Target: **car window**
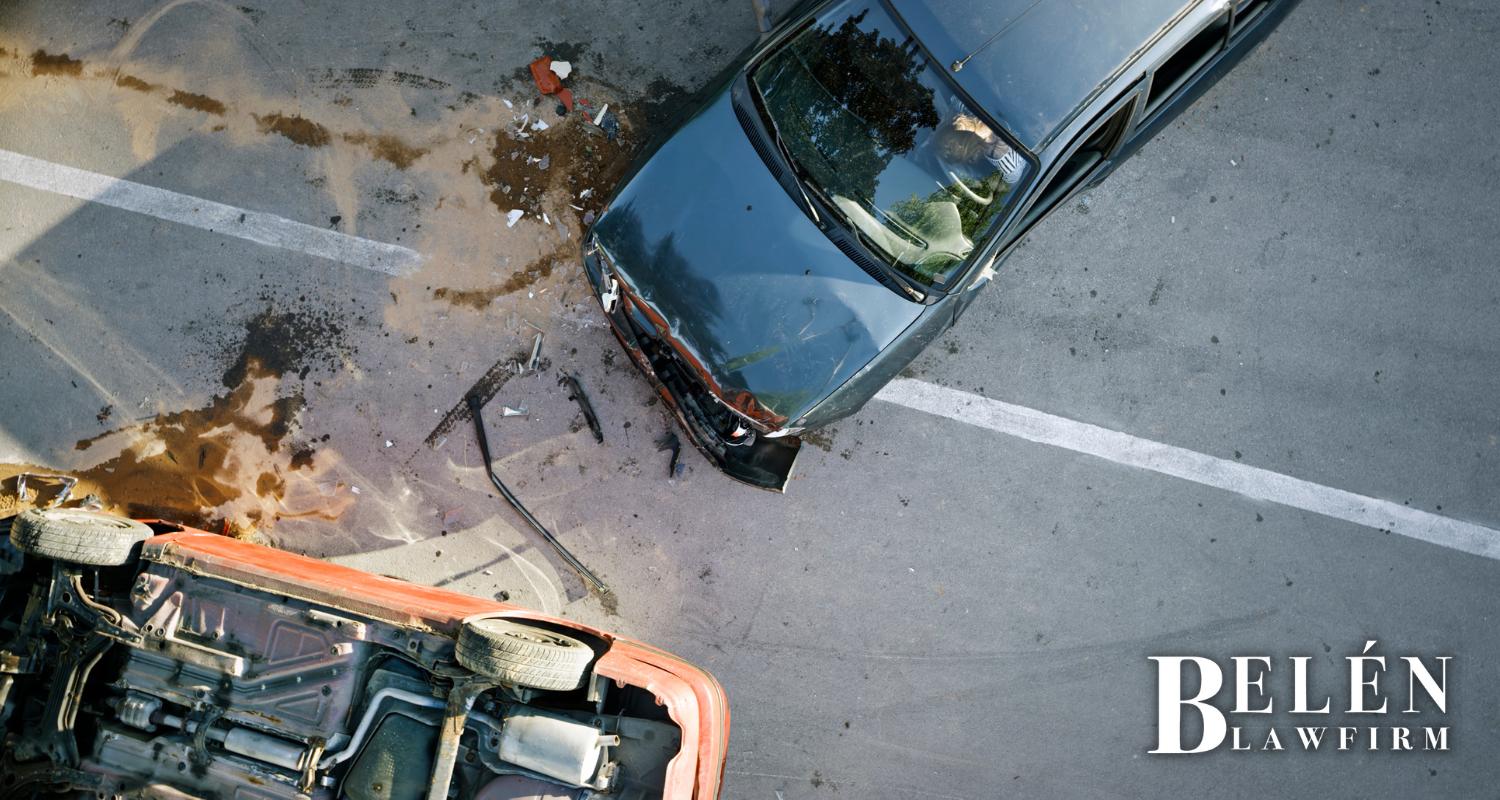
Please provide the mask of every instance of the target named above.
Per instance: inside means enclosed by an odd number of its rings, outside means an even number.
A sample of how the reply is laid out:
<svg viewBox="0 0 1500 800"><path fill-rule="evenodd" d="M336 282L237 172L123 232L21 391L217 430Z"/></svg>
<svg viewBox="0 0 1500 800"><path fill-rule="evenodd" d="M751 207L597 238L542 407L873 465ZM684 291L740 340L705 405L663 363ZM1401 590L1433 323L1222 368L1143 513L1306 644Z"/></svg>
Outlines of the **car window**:
<svg viewBox="0 0 1500 800"><path fill-rule="evenodd" d="M1168 101L1219 52L1225 42L1229 27L1229 17L1226 12L1190 39L1153 71L1145 112L1146 116L1152 115Z"/></svg>
<svg viewBox="0 0 1500 800"><path fill-rule="evenodd" d="M1031 166L1019 149L967 104L939 66L930 62L912 37L878 3L856 2L836 5L756 67L750 79L808 188L822 197L844 225L893 268L926 285L941 285L955 274L990 231Z"/></svg>
<svg viewBox="0 0 1500 800"><path fill-rule="evenodd" d="M1128 128L1138 99L1131 98L1092 126L1081 137L1081 142L1071 150L1065 160L1037 191L1037 198L1016 228L1018 235L1023 234L1037 221L1043 217L1110 156Z"/></svg>

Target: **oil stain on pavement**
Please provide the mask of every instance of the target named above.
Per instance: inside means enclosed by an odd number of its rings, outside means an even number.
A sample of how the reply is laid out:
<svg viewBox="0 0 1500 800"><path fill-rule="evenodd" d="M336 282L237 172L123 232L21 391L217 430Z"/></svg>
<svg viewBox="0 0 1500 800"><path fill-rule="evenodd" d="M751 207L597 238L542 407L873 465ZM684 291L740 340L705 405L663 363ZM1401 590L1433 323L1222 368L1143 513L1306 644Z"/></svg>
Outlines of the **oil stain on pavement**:
<svg viewBox="0 0 1500 800"><path fill-rule="evenodd" d="M97 495L105 509L139 518L161 518L231 535L246 536L268 529L281 519L338 519L355 501L354 491L333 474L338 453L299 439L297 417L305 402L300 391L286 389L294 377L305 378L310 368L339 363L348 351L336 318L311 312L265 312L246 322L244 340L221 377L225 390L200 408L175 411L78 441L76 451L112 453L95 464L69 473L80 480L73 496ZM52 472L29 465L0 463L0 478L12 489L18 472ZM102 409L98 421L107 423L111 415ZM14 503L13 491L6 493L6 501Z"/></svg>

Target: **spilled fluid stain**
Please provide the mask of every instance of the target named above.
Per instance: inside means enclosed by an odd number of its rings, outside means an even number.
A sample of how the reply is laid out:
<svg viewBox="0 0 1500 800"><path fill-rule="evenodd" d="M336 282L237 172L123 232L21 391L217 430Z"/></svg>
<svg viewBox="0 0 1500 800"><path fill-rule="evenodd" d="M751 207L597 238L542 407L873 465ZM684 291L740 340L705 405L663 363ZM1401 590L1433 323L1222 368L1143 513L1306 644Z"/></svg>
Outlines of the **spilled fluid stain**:
<svg viewBox="0 0 1500 800"><path fill-rule="evenodd" d="M309 368L322 362L336 364L348 351L342 328L333 313L311 310L274 311L269 309L248 319L238 350L227 353L230 360L221 378L225 390L203 407L165 413L148 420L78 441L74 450L102 458L91 466L71 472L80 481L72 496L97 495L108 510L138 518L161 518L212 531L243 535L291 518L336 519L355 502L354 492L334 475L341 462L336 452L299 440L297 418L304 404L300 392L285 390L282 377L294 374L305 377ZM12 478L19 471L39 471L24 465L0 465L0 480ZM13 482L10 492L0 491L0 507L14 502ZM102 425L112 417L104 408L96 418Z"/></svg>
<svg viewBox="0 0 1500 800"><path fill-rule="evenodd" d="M433 291L433 299L444 301L454 306L480 310L487 308L496 298L523 290L550 276L558 262L567 258L572 252L571 247L561 247L553 252L536 259L522 269L513 273L501 284L475 289L459 289L440 287Z"/></svg>
<svg viewBox="0 0 1500 800"><path fill-rule="evenodd" d="M253 361L242 384L212 399L206 407L166 413L145 422L77 442L78 450L112 449L114 454L90 467L68 473L79 479L73 498L95 494L108 511L138 518L159 518L214 532L245 535L289 518L338 519L354 502L353 493L328 474L338 457L330 451L317 451L287 442L302 404L300 396L279 396L279 378ZM0 465L0 479L9 480L7 496L13 504L14 473L38 470L24 465Z"/></svg>
<svg viewBox="0 0 1500 800"><path fill-rule="evenodd" d="M263 372L249 377L235 390L214 398L207 407L164 414L143 424L77 442L76 448L83 451L108 442L124 445L118 454L76 474L78 478L97 488L100 497L132 517L159 517L210 530L249 529L262 524L268 511L261 498L274 502L286 485L284 473L274 458L300 404L300 398L275 397L276 377Z"/></svg>
<svg viewBox="0 0 1500 800"><path fill-rule="evenodd" d="M42 49L37 49L31 56L32 67L31 72L33 76L46 76L53 75L78 76L82 73L83 64L81 60L74 59L65 54L51 54Z"/></svg>
<svg viewBox="0 0 1500 800"><path fill-rule="evenodd" d="M144 80L132 75L125 74L119 76L115 82L118 86L141 92L152 92L156 90L157 86Z"/></svg>
<svg viewBox="0 0 1500 800"><path fill-rule="evenodd" d="M335 313L308 308L275 310L267 308L245 322L245 336L220 380L225 388L234 389L246 380L254 363L265 371L278 376L293 373L304 379L314 365L334 368L351 353L341 322Z"/></svg>
<svg viewBox="0 0 1500 800"><path fill-rule="evenodd" d="M222 117L231 111L230 105L206 94L162 86L131 74L116 74L110 71L94 71L90 77L111 79L116 86L143 93L163 96L167 103L184 108ZM279 135L297 144L312 148L325 147L334 141L336 135L327 126L301 115L277 112L263 115L251 113L259 131L267 135ZM363 148L374 158L391 164L404 171L431 151L430 147L413 145L395 135L352 131L337 135L344 141ZM39 49L31 56L32 76L55 76L83 77L85 63L64 54L51 54ZM211 130L224 130L221 125Z"/></svg>
<svg viewBox="0 0 1500 800"><path fill-rule="evenodd" d="M417 160L428 153L428 149L410 145L398 137L386 134L373 135L360 132L342 134L343 141L365 147L375 158L386 161L401 170L406 170Z"/></svg>
<svg viewBox="0 0 1500 800"><path fill-rule="evenodd" d="M822 429L802 433L800 438L804 443L812 445L826 452L831 452L834 445L834 435L837 431L830 429Z"/></svg>
<svg viewBox="0 0 1500 800"><path fill-rule="evenodd" d="M167 98L167 102L186 108L222 117L227 109L224 103L205 95L178 90L174 90L172 94Z"/></svg>
<svg viewBox="0 0 1500 800"><path fill-rule="evenodd" d="M276 133L297 144L313 148L324 147L332 141L329 130L322 125L298 115L284 115L280 113L265 115L252 115L262 133Z"/></svg>

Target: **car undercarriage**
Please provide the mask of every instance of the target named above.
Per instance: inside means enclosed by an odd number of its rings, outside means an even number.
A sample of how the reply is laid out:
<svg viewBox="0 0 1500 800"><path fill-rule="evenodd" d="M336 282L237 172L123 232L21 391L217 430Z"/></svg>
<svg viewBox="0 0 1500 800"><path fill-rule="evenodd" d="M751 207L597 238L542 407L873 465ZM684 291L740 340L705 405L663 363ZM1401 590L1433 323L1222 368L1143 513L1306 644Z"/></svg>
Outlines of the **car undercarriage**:
<svg viewBox="0 0 1500 800"><path fill-rule="evenodd" d="M405 624L378 605L322 603L300 598L284 586L260 587L212 569L207 559L184 552L160 533L180 530L72 510L27 513L0 522L11 531L0 587L0 797L28 797L71 792L97 797L416 798L661 798L669 766L684 738L661 701L648 690L597 674L591 667L610 644L557 624L490 616L466 620L455 635L440 625Z"/></svg>

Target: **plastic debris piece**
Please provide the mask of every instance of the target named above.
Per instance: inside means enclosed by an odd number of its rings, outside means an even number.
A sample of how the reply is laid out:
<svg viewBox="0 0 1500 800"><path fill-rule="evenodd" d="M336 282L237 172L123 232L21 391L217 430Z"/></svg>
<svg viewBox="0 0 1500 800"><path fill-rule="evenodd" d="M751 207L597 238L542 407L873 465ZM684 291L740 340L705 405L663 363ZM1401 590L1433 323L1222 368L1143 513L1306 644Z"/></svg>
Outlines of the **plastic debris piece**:
<svg viewBox="0 0 1500 800"><path fill-rule="evenodd" d="M578 197L581 199L586 199L593 194L593 188L587 188L578 193Z"/></svg>
<svg viewBox="0 0 1500 800"><path fill-rule="evenodd" d="M614 141L619 133L619 123L617 117L610 115L605 118L600 126L609 141Z"/></svg>
<svg viewBox="0 0 1500 800"><path fill-rule="evenodd" d="M525 406L519 407L502 406L502 416L505 417L526 416L528 414L528 410Z"/></svg>
<svg viewBox="0 0 1500 800"><path fill-rule="evenodd" d="M524 211L519 209L515 209L508 211L506 216L508 228L514 227L517 222L524 216Z"/></svg>
<svg viewBox="0 0 1500 800"><path fill-rule="evenodd" d="M538 90L544 95L556 95L567 112L572 110L574 102L571 92L562 85L561 78L551 69L552 59L548 56L543 56L530 63L529 68Z"/></svg>
<svg viewBox="0 0 1500 800"><path fill-rule="evenodd" d="M394 446L393 440L385 440L384 447L389 448Z"/></svg>
<svg viewBox="0 0 1500 800"><path fill-rule="evenodd" d="M680 463L681 447L681 442L675 433L668 431L656 440L657 451L670 451L670 456L667 473L668 480L675 479L681 472L683 467Z"/></svg>
<svg viewBox="0 0 1500 800"><path fill-rule="evenodd" d="M584 225L590 225L596 220L596 215L594 211L590 210L585 213L583 220Z"/></svg>
<svg viewBox="0 0 1500 800"><path fill-rule="evenodd" d="M568 78L573 69L571 63L566 61L551 61L550 68L557 77L564 80Z"/></svg>
<svg viewBox="0 0 1500 800"><path fill-rule="evenodd" d="M604 120L609 108L609 104L607 102L594 117L593 122L596 126L601 126L603 120Z"/></svg>
<svg viewBox="0 0 1500 800"><path fill-rule="evenodd" d="M514 108L513 104L510 100L502 98L502 101L507 108Z"/></svg>
<svg viewBox="0 0 1500 800"><path fill-rule="evenodd" d="M576 376L565 372L559 379L558 383L567 387L570 393L569 398L577 403L597 443L602 444L604 439L601 425L593 407Z"/></svg>
<svg viewBox="0 0 1500 800"><path fill-rule="evenodd" d="M531 128L534 131L542 131L547 130L550 126L543 120L539 119L532 123Z"/></svg>
<svg viewBox="0 0 1500 800"><path fill-rule="evenodd" d="M550 167L550 154L547 154L538 160L538 169L544 171Z"/></svg>
<svg viewBox="0 0 1500 800"><path fill-rule="evenodd" d="M550 220L546 212L543 212L542 216L544 224L551 225Z"/></svg>
<svg viewBox="0 0 1500 800"><path fill-rule="evenodd" d="M535 335L532 351L526 367L528 371L535 371L538 365L543 337L543 333L539 332Z"/></svg>

